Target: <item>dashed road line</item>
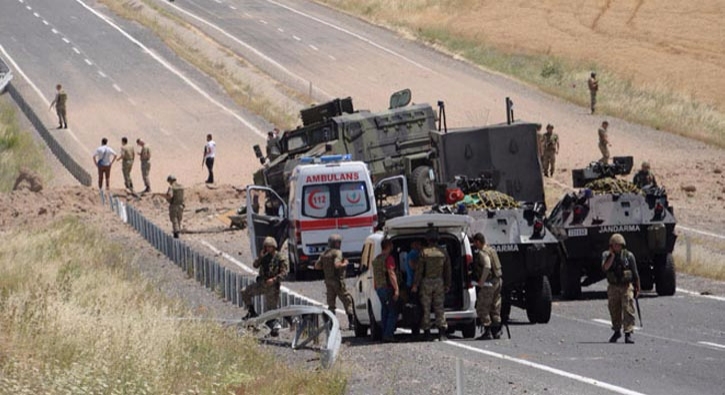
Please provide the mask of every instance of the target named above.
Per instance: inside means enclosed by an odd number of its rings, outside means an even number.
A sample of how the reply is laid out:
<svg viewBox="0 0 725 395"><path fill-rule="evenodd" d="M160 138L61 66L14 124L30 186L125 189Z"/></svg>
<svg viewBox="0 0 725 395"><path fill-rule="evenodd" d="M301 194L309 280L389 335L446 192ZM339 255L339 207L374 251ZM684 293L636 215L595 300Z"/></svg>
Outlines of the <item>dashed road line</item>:
<svg viewBox="0 0 725 395"><path fill-rule="evenodd" d="M702 344L708 346L714 347L720 349L725 350L725 345L720 344L716 343L708 342L704 341L700 341L697 343Z"/></svg>
<svg viewBox="0 0 725 395"><path fill-rule="evenodd" d="M122 92L122 89L115 83L112 84L112 85L115 90L119 92Z"/></svg>
<svg viewBox="0 0 725 395"><path fill-rule="evenodd" d="M280 28L277 28L278 31L282 33L284 33L284 29Z"/></svg>
<svg viewBox="0 0 725 395"><path fill-rule="evenodd" d="M684 293L693 296L705 298L713 300L721 301L725 301L725 297L713 295L705 295L698 292L693 291L677 287L676 291L680 293Z"/></svg>
<svg viewBox="0 0 725 395"><path fill-rule="evenodd" d="M62 39L66 44L70 44L70 41L65 37L62 38Z"/></svg>
<svg viewBox="0 0 725 395"><path fill-rule="evenodd" d="M295 35L291 36L294 37L292 38L298 41L301 41L301 38Z"/></svg>
<svg viewBox="0 0 725 395"><path fill-rule="evenodd" d="M58 34L59 32L54 28L51 30L53 34Z"/></svg>
<svg viewBox="0 0 725 395"><path fill-rule="evenodd" d="M592 321L603 324L607 326L611 326L611 322L610 320L602 319L598 319L594 318L596 319L592 319ZM642 330L642 328L638 326L635 326L634 329L640 331L638 330Z"/></svg>
<svg viewBox="0 0 725 395"><path fill-rule="evenodd" d="M98 70L98 74L103 78L106 78L107 76L102 70Z"/></svg>
<svg viewBox="0 0 725 395"><path fill-rule="evenodd" d="M74 49L72 50L78 54L82 53L75 47L71 48Z"/></svg>
<svg viewBox="0 0 725 395"><path fill-rule="evenodd" d="M28 6L26 6L27 11L28 10L32 10L32 7Z"/></svg>
<svg viewBox="0 0 725 395"><path fill-rule="evenodd" d="M333 55L329 55L328 53L328 56L330 59L334 61L337 60Z"/></svg>
<svg viewBox="0 0 725 395"><path fill-rule="evenodd" d="M269 24L268 23L267 21L263 20L260 19L259 22L265 25Z"/></svg>
<svg viewBox="0 0 725 395"><path fill-rule="evenodd" d="M245 12L244 11L244 15L247 17L250 17L251 19L251 15L249 13Z"/></svg>
<svg viewBox="0 0 725 395"><path fill-rule="evenodd" d="M42 19L42 23L47 26L48 25L49 25L48 21L44 19L43 21Z"/></svg>
<svg viewBox="0 0 725 395"><path fill-rule="evenodd" d="M319 49L313 45L311 44L309 44L309 46L312 50L317 51L319 51Z"/></svg>
<svg viewBox="0 0 725 395"><path fill-rule="evenodd" d="M40 16L37 12L34 12L33 15L37 18L41 17Z"/></svg>
<svg viewBox="0 0 725 395"><path fill-rule="evenodd" d="M137 106L136 100L135 102L132 98L128 97L127 96L127 101L133 106Z"/></svg>
<svg viewBox="0 0 725 395"><path fill-rule="evenodd" d="M87 63L90 66L94 65L93 64L89 59L85 58L84 60L86 64Z"/></svg>
<svg viewBox="0 0 725 395"><path fill-rule="evenodd" d="M229 8L233 10L237 10L237 8L235 6L231 5L229 5Z"/></svg>

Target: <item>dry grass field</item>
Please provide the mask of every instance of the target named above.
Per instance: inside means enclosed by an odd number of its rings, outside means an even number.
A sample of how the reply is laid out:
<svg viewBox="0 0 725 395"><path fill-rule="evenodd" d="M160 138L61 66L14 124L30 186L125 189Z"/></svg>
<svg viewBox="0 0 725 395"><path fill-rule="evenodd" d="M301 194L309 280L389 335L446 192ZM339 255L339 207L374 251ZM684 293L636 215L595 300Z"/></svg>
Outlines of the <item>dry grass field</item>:
<svg viewBox="0 0 725 395"><path fill-rule="evenodd" d="M725 50L725 28L721 22L725 15L725 0L701 0L694 2L670 0L522 0L512 1L466 0L318 0L323 3L380 24L396 28L463 56L476 63L537 85L545 90L582 104L588 100L585 81L591 69L600 70L600 96L602 111L649 125L723 145L725 130ZM496 59L502 55L514 57L507 60Z"/></svg>

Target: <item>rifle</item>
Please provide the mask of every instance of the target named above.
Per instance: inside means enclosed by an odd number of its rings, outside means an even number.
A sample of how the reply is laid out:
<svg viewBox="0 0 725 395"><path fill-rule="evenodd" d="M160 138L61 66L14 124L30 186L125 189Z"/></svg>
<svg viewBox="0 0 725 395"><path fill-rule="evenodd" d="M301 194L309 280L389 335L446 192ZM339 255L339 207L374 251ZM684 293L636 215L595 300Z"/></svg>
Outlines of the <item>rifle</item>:
<svg viewBox="0 0 725 395"><path fill-rule="evenodd" d="M641 311L639 303L639 299L637 296L635 299L636 307L640 323L640 327L643 328L642 318L641 313Z"/></svg>

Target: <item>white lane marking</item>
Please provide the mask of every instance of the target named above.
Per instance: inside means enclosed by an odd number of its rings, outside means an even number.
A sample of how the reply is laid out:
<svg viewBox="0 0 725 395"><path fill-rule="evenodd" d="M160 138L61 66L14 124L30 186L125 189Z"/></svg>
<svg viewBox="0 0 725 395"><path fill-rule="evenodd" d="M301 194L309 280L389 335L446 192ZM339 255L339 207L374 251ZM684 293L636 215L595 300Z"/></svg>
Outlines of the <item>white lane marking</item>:
<svg viewBox="0 0 725 395"><path fill-rule="evenodd" d="M41 17L40 16L37 12L34 12L33 15L37 18Z"/></svg>
<svg viewBox="0 0 725 395"><path fill-rule="evenodd" d="M678 224L675 229L681 229L685 231L702 235L721 239L725 240L725 235L718 234L711 232L696 229L684 226Z"/></svg>
<svg viewBox="0 0 725 395"><path fill-rule="evenodd" d="M693 296L705 298L720 301L725 301L725 297L712 295L703 295L698 292L693 291L677 287L675 291L683 293Z"/></svg>
<svg viewBox="0 0 725 395"><path fill-rule="evenodd" d="M701 341L700 341L697 343L713 347L720 349L724 349L725 351L725 345L720 344L716 343Z"/></svg>
<svg viewBox="0 0 725 395"><path fill-rule="evenodd" d="M645 395L642 393L635 391L599 380L576 374L541 364L495 352L477 348L451 340L443 342L455 347L482 354L499 359L516 363L577 381L614 392L627 395Z"/></svg>
<svg viewBox="0 0 725 395"><path fill-rule="evenodd" d="M327 56L332 60L335 61L336 59L334 56L330 55Z"/></svg>
<svg viewBox="0 0 725 395"><path fill-rule="evenodd" d="M62 39L66 44L70 44L70 42L67 38L63 37Z"/></svg>
<svg viewBox="0 0 725 395"><path fill-rule="evenodd" d="M295 35L291 36L294 37L292 38L298 41L301 41L301 38Z"/></svg>
<svg viewBox="0 0 725 395"><path fill-rule="evenodd" d="M229 8L233 10L237 10L237 8L235 6L231 5L229 5Z"/></svg>
<svg viewBox="0 0 725 395"><path fill-rule="evenodd" d="M4 56L13 66L13 70L18 72L28 83L40 98L46 106L50 107L50 103L35 84L29 78L18 65L14 60L7 52L1 44L0 47L0 51ZM86 153L90 154L90 149L83 144L73 132L69 129L65 129L68 134L81 146Z"/></svg>
<svg viewBox="0 0 725 395"><path fill-rule="evenodd" d="M221 4L222 4L222 1L220 0L215 0L216 3Z"/></svg>
<svg viewBox="0 0 725 395"><path fill-rule="evenodd" d="M277 28L278 31L282 33L284 33L284 29L280 28Z"/></svg>
<svg viewBox="0 0 725 395"><path fill-rule="evenodd" d="M259 22L265 25L269 24L268 23L267 21L263 20L260 19Z"/></svg>
<svg viewBox="0 0 725 395"><path fill-rule="evenodd" d="M75 47L71 48L74 49L72 50L78 54L80 54L80 51Z"/></svg>
<svg viewBox="0 0 725 395"><path fill-rule="evenodd" d="M202 245L203 244L217 255L219 255L237 266L243 270L250 274L257 275L257 271L251 268L245 264L228 254L220 250L205 240L201 240ZM305 300L315 305L325 307L324 304L306 296L300 294L290 289L285 286L281 286L281 290ZM347 313L343 310L338 308L335 312L344 315Z"/></svg>
<svg viewBox="0 0 725 395"><path fill-rule="evenodd" d="M26 5L26 9L28 10L32 10L32 7Z"/></svg>
<svg viewBox="0 0 725 395"><path fill-rule="evenodd" d="M160 128L160 130L163 134L167 136L171 136L171 134L164 128Z"/></svg>
<svg viewBox="0 0 725 395"><path fill-rule="evenodd" d="M239 39L218 26L172 3L167 4L180 12L216 30L222 34L255 54L264 60L268 62L282 71L286 74L306 84L306 85L310 82L308 80L292 72L284 66L250 45ZM328 97L332 97L333 96L318 88L315 89L317 91ZM266 134L260 132L260 136L266 139ZM252 17L247 13L245 12L245 15Z"/></svg>
<svg viewBox="0 0 725 395"><path fill-rule="evenodd" d="M102 70L98 70L98 74L103 78L106 78L107 76Z"/></svg>
<svg viewBox="0 0 725 395"><path fill-rule="evenodd" d="M92 63L89 59L85 58L84 60L90 67L92 64Z"/></svg>
<svg viewBox="0 0 725 395"><path fill-rule="evenodd" d="M607 326L611 326L611 321L604 319L592 319L592 321L603 324ZM640 331L638 330L642 330L642 328L638 326L635 326L634 329Z"/></svg>
<svg viewBox="0 0 725 395"><path fill-rule="evenodd" d="M54 28L51 30L53 34L58 34L59 32Z"/></svg>
<svg viewBox="0 0 725 395"><path fill-rule="evenodd" d="M127 101L133 106L137 106L137 104L132 98L128 97L127 96Z"/></svg>
<svg viewBox="0 0 725 395"><path fill-rule="evenodd" d="M251 16L249 13L245 12L244 11L244 15L248 17L252 17Z"/></svg>
<svg viewBox="0 0 725 395"><path fill-rule="evenodd" d="M42 20L42 22L44 25L48 25L50 24L46 21L48 20Z"/></svg>
<svg viewBox="0 0 725 395"><path fill-rule="evenodd" d="M121 88L115 83L112 84L112 85L115 90L119 92L122 92Z"/></svg>
<svg viewBox="0 0 725 395"><path fill-rule="evenodd" d="M309 47L314 50L316 51L320 50L318 48L311 44L309 44Z"/></svg>
<svg viewBox="0 0 725 395"><path fill-rule="evenodd" d="M194 90L210 102L224 111L236 119L260 137L265 138L266 134L264 133L248 121L212 97L174 67L163 58L152 51L142 43L113 22L104 15L87 5L81 0L75 1L118 31L130 41L139 47L156 61L179 78Z"/></svg>
<svg viewBox="0 0 725 395"><path fill-rule="evenodd" d="M408 62L422 69L430 72L434 72L433 70L401 54L379 44L365 37L341 27L315 17L283 4L277 2L273 0L266 0L270 3L307 18L356 38L372 46Z"/></svg>

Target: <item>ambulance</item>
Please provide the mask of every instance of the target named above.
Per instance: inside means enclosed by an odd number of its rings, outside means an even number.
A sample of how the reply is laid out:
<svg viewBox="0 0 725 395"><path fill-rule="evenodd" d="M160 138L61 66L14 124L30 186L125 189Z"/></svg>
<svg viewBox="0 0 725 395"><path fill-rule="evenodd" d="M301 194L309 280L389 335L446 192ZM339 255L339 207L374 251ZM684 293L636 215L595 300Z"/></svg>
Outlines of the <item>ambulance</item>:
<svg viewBox="0 0 725 395"><path fill-rule="evenodd" d="M374 184L366 163L358 161L350 161L350 155L329 155L320 157L301 158L300 163L292 171L289 180L289 199L286 203L271 189L261 186L248 186L247 191L247 212L252 255L256 257L265 237L274 236L280 246L286 242L291 270L297 279L316 277L312 271L315 261L326 248L330 234L342 235L341 249L344 257L354 264L351 269L358 267L364 242L386 219L407 215L408 209L407 183L403 175L386 178ZM260 210L262 205L260 200L264 198L264 210Z"/></svg>

